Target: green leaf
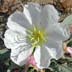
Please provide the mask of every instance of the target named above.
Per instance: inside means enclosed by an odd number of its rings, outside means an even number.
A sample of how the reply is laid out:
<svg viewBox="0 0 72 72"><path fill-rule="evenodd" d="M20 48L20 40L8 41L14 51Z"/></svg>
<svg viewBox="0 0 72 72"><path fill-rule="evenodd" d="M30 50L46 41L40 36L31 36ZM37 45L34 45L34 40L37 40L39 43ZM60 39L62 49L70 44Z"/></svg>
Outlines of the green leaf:
<svg viewBox="0 0 72 72"><path fill-rule="evenodd" d="M37 72L33 67L29 67L27 71L28 72Z"/></svg>
<svg viewBox="0 0 72 72"><path fill-rule="evenodd" d="M67 44L67 46L72 47L72 40L68 42L70 43Z"/></svg>
<svg viewBox="0 0 72 72"><path fill-rule="evenodd" d="M72 68L68 67L67 64L62 64L64 65L59 65L58 68L59 68L59 72L72 72Z"/></svg>
<svg viewBox="0 0 72 72"><path fill-rule="evenodd" d="M4 61L10 57L10 50L5 49L1 49L3 50L0 50L0 60L3 61Z"/></svg>
<svg viewBox="0 0 72 72"><path fill-rule="evenodd" d="M66 17L62 23L65 25L71 25L72 23L72 15L70 15Z"/></svg>
<svg viewBox="0 0 72 72"><path fill-rule="evenodd" d="M0 50L0 54L3 54L7 52L9 50L5 49L1 49L3 50Z"/></svg>
<svg viewBox="0 0 72 72"><path fill-rule="evenodd" d="M18 69L20 71L18 72L22 72L22 71L24 68L24 66L20 67L22 66L19 66L10 60L9 63L8 71L13 72L14 72L14 70Z"/></svg>
<svg viewBox="0 0 72 72"><path fill-rule="evenodd" d="M72 25L72 15L68 15L70 16L67 16L64 20L61 25L64 29L66 29L68 34L70 35L70 25Z"/></svg>
<svg viewBox="0 0 72 72"><path fill-rule="evenodd" d="M58 61L54 60L53 60L50 66L53 70L53 72L72 72L72 66L71 62L67 64L68 63L60 64L56 62ZM69 64L69 65L68 66L68 64Z"/></svg>

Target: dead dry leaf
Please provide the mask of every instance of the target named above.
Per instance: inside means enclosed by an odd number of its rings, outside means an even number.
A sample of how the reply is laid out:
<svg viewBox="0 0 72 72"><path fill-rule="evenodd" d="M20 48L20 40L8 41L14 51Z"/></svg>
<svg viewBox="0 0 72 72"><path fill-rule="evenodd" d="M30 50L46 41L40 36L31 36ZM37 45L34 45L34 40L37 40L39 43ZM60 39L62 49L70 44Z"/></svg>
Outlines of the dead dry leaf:
<svg viewBox="0 0 72 72"><path fill-rule="evenodd" d="M11 14L12 13L16 10L22 10L22 6L20 1L16 0L3 0L3 2L4 3L0 4L1 5L0 8L0 12Z"/></svg>
<svg viewBox="0 0 72 72"><path fill-rule="evenodd" d="M21 0L24 4L28 2L32 2L42 4L49 4L47 3L53 4L53 1L55 0Z"/></svg>
<svg viewBox="0 0 72 72"><path fill-rule="evenodd" d="M54 0L55 2L55 6L56 4L57 8L64 12L68 13L68 12L72 13L72 0Z"/></svg>

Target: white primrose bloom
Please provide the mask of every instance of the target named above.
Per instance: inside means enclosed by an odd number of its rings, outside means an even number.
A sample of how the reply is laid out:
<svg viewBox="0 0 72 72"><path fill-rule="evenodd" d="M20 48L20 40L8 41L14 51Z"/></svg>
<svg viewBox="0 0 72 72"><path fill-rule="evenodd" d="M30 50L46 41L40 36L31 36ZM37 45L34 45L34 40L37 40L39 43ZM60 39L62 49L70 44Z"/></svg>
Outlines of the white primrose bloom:
<svg viewBox="0 0 72 72"><path fill-rule="evenodd" d="M9 49L11 49L11 55L10 57L13 62L21 66L27 63L27 60L30 55L33 54L36 62L36 66L41 69L46 68L50 65L50 60L53 58L57 60L58 59L63 56L63 47L62 42L68 38L69 36L66 30L62 28L61 23L58 23L59 16L57 10L53 7L55 6L50 5L40 6L39 4L35 3L30 3L25 5L24 4L24 9L23 13L17 11L11 15L8 19L7 26L8 26L8 30L6 31L4 36L5 36L4 40L5 46Z"/></svg>

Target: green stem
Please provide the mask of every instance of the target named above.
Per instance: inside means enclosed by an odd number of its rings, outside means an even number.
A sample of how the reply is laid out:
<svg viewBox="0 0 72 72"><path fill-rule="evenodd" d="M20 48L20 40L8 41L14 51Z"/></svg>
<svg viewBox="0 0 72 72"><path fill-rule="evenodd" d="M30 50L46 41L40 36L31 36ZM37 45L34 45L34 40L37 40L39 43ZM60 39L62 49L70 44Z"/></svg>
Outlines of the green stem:
<svg viewBox="0 0 72 72"><path fill-rule="evenodd" d="M32 55L33 55L36 49L36 47L34 47L33 50Z"/></svg>

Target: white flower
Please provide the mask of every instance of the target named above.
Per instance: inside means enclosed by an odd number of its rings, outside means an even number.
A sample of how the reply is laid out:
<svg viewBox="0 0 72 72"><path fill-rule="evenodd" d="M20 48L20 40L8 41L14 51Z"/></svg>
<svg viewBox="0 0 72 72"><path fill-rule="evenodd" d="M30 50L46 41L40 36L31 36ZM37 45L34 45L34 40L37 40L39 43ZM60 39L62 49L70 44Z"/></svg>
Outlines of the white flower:
<svg viewBox="0 0 72 72"><path fill-rule="evenodd" d="M9 29L5 32L5 35L4 42L7 48L11 49L11 60L17 64L21 66L25 64L26 64L28 57L33 53L34 55L34 56L36 63L37 67L41 69L44 68L48 68L49 64L50 66L50 61L52 58L57 59L58 59L63 56L63 54L62 41L66 40L69 36L66 31L66 30L63 29L58 22L59 17L58 13L55 8L51 5L47 5L43 7L38 4L34 3L30 3L24 6L24 10L23 13L19 12L16 12L11 15L8 19L7 25ZM35 48L34 54L33 52L34 48Z"/></svg>

